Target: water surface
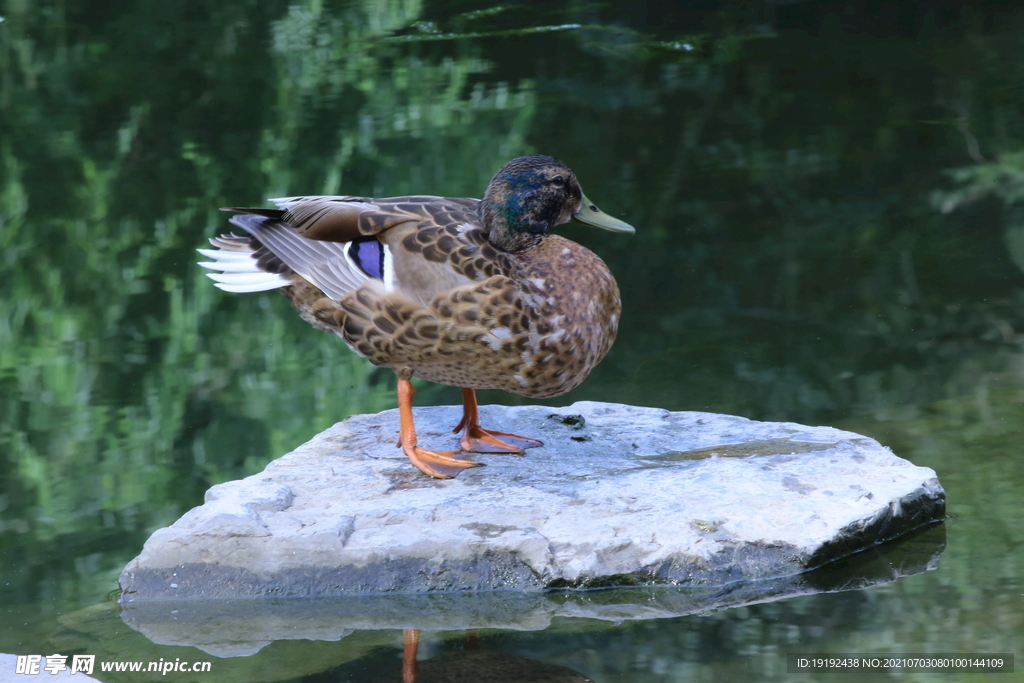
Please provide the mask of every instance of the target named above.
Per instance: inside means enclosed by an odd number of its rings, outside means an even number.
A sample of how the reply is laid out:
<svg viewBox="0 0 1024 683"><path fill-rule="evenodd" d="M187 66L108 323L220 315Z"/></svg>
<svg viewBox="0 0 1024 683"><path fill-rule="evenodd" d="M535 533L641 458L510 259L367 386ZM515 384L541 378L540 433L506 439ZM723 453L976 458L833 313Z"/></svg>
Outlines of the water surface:
<svg viewBox="0 0 1024 683"><path fill-rule="evenodd" d="M268 197L309 194L480 196L492 173L514 155L544 152L568 162L599 206L638 227L632 238L567 226L560 232L597 250L618 277L624 308L620 336L610 355L578 390L549 403L601 400L829 425L870 435L917 464L934 468L948 493L950 519L940 529L884 552L882 561L901 566L945 543L939 561L896 581L677 618L603 621L559 617L536 630L490 629L478 634L483 649L570 668L598 681L787 680L786 652L1019 652L1024 633L1024 458L1024 187L1023 12L936 4L715 3L687 12L634 3L485 6L477 2L357 1L77 4L50 0L0 9L0 441L0 653L82 652L143 660L212 658L216 672L193 680L366 680L393 675L401 663L401 630L358 630L337 639L276 641L249 656L215 658L193 648L156 644L124 625L108 598L119 573L151 533L199 503L209 485L247 475L346 415L392 407L394 380L299 320L281 296L223 294L195 267L195 248L227 226L218 206L259 205ZM466 633L439 628L423 633L423 660L464 650ZM422 405L458 402L458 390L424 384L416 399ZM482 402L523 402L501 392L480 392ZM127 674L100 674L101 680L149 680Z"/></svg>

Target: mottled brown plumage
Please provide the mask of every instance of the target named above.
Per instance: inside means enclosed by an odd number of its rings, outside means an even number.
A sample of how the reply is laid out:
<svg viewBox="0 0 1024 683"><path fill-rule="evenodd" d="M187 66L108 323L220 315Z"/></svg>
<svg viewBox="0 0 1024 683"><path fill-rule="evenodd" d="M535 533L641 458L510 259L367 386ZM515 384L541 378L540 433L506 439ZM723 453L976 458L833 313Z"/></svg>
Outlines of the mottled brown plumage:
<svg viewBox="0 0 1024 683"><path fill-rule="evenodd" d="M219 260L206 266L223 270L218 286L236 292L280 287L303 318L318 328L336 333L355 351L376 365L393 368L403 383L414 377L465 388L467 433L462 442L464 450L517 452L521 450L475 424L475 399L466 390L499 389L534 398L558 396L576 387L606 354L615 339L621 307L618 288L606 265L591 250L547 231L573 219L625 233L633 228L598 211L584 196L572 172L552 157L534 156L515 159L497 172L482 200L418 196L377 199L353 197L302 197L274 200L280 209L232 209L244 213L231 221L246 231L210 240L224 252L203 252ZM410 423L414 464L431 476L446 477L476 463L459 457L439 464L431 460L437 453L418 449ZM505 434L528 448L540 442Z"/></svg>

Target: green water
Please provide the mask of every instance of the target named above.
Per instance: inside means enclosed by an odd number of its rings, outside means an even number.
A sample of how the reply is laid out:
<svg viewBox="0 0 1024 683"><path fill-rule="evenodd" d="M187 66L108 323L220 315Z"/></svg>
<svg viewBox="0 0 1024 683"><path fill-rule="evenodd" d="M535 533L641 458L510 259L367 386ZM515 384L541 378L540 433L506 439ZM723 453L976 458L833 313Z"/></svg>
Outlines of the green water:
<svg viewBox="0 0 1024 683"><path fill-rule="evenodd" d="M939 3L702 3L698 9L663 9L659 3L483 4L477 1L97 2L7 0L0 8L0 557L0 653L92 653L100 658L213 660L209 675L168 674L167 680L312 681L371 680L398 672L403 635L397 630L363 630L333 638L276 641L248 657L215 658L193 648L157 644L124 625L108 595L149 534L199 503L208 486L249 474L348 414L394 407L394 380L300 320L278 294L220 293L198 269L194 249L227 226L219 206L260 205L269 197L308 194L479 196L494 170L515 155L545 152L568 162L595 203L638 228L634 238L567 226L560 232L591 247L608 262L623 292L622 328L610 355L578 390L549 403L601 400L836 426L869 435L919 465L934 468L948 493L950 519L924 544L942 556L903 578L859 590L823 593L678 618L611 622L556 617L546 629L482 631L482 648L571 668L598 681L863 680L864 675L787 674L786 652L1024 652L1024 27L1024 10ZM464 632L436 629L423 633L423 661L462 650ZM912 680L1024 680L1019 674L915 674ZM417 404L456 403L459 390L424 384ZM924 542L918 537L879 559L898 566ZM481 391L481 402L522 403L520 397ZM102 680L149 680L160 675L96 674Z"/></svg>

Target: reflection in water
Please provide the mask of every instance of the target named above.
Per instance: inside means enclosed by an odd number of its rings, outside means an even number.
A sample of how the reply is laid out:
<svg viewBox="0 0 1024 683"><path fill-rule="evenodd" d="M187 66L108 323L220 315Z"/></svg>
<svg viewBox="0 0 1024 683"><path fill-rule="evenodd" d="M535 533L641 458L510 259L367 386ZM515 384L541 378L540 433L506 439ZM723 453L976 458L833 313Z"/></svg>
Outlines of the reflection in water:
<svg viewBox="0 0 1024 683"><path fill-rule="evenodd" d="M403 634L404 644L401 677L387 677L374 679L374 683L388 683L399 680L403 683L432 683L444 681L476 681L480 683L578 683L591 682L591 679L566 667L545 664L538 661L519 656L493 652L481 652L479 635L476 631L468 633L465 640L465 651L460 653L447 653L421 662L416 660L420 634L418 629L406 629Z"/></svg>
<svg viewBox="0 0 1024 683"><path fill-rule="evenodd" d="M387 661L377 658L376 649L398 629L405 631L404 659L406 676L412 676L419 630L443 633L466 629L487 629L519 634L556 632L616 632L623 622L642 623L660 620L669 625L688 615L703 615L782 601L800 612L797 601L787 599L893 584L900 579L936 569L945 544L945 528L940 524L895 542L884 544L800 575L693 589L658 587L539 593L499 592L384 595L318 599L135 602L123 604L118 623L129 625L151 650L153 644L175 648L187 647L222 660L224 666L235 666L235 660L254 660L286 668L288 657L303 656L302 671L314 671L305 642L339 642L316 659L325 669L344 665L346 672L388 669ZM90 610L63 620L69 629L96 633L94 639L103 642L113 658L126 659L140 646L138 637L117 642L105 634L115 627L111 621L94 620ZM480 657L449 657L432 664L429 672L448 666L465 667L511 665L513 660ZM822 603L816 616L827 619L830 607ZM489 649L507 651L498 639ZM516 662L515 667L534 666L528 662ZM237 666L253 667L257 664L239 662Z"/></svg>
<svg viewBox="0 0 1024 683"><path fill-rule="evenodd" d="M779 652L790 644L822 636L846 637L864 625L906 614L903 602L877 602L864 589L897 591L910 577L936 569L945 541L945 525L938 525L906 539L883 545L780 583L769 581L690 590L647 588L534 594L504 593L401 595L319 600L272 600L128 604L105 603L59 617L59 626L34 641L44 651L94 653L100 661L164 660L212 661L218 679L250 682L295 680L299 676L309 681L365 680L383 676L399 679L403 655L408 663L410 650L395 642L396 633L427 629L430 633L425 651L421 643L421 681L447 667L542 667L529 662L539 660L596 676L622 664L606 650L620 640L630 663L666 656L656 653L678 650L699 670L713 671L717 656L740 656L752 646L743 623L760 622L765 630L757 636L765 648ZM444 641L462 641L462 631L482 629L483 656L460 652L434 658ZM888 644L882 632L867 647L880 648Z"/></svg>
<svg viewBox="0 0 1024 683"><path fill-rule="evenodd" d="M595 631L555 620L534 638L502 634L504 648L609 679L782 680L771 654L797 645L833 651L925 643L934 651L1007 651L1023 637L1020 573L1024 360L1020 133L1023 129L1020 8L926 3L817 3L761 3L696 13L667 4L474 7L450 2L405 0L181 3L40 2L4 4L0 35L0 427L0 646L2 652L46 652L59 614L102 598L150 532L199 502L208 485L255 471L340 416L388 407L388 382L329 338L313 338L279 303L221 298L192 266L191 249L220 223L213 207L312 190L381 196L422 191L478 197L492 170L515 155L543 150L565 159L641 229L634 241L593 242L622 284L624 317L613 353L569 400L595 399L841 426L877 438L903 456L936 470L950 496L949 544L940 569L867 590L740 607L698 617L632 622ZM325 649L332 641L274 641L253 656L226 659L239 681L288 680L337 667L357 650L392 647L369 631L346 635L344 657ZM67 638L98 654L132 636L139 656L168 654L115 618L102 636ZM563 30L502 38L498 33L551 25ZM458 395L423 389L421 402L454 402Z"/></svg>
<svg viewBox="0 0 1024 683"><path fill-rule="evenodd" d="M344 416L391 407L389 380L325 335L314 335L286 314L285 302L225 300L192 265L191 249L221 224L215 207L291 194L299 187L337 193L342 183L355 194L398 195L433 190L440 194L480 196L488 175L522 150L535 103L531 80L482 80L490 66L475 49L463 55L422 55L419 51L383 47L379 41L416 22L423 10L421 2L367 0L332 9L315 2L296 4L261 18L238 4L217 6L211 21L187 32L209 53L199 57L168 16L156 20L143 8L123 9L136 30L111 35L100 24L92 38L71 36L40 8L13 8L1 27L37 61L24 65L24 77L62 83L99 68L83 53L117 44L119 58L101 64L111 82L134 83L129 95L88 89L65 94L79 103L76 120L94 122L88 130L64 119L64 106L50 110L44 93L27 82L4 81L2 102L21 128L17 144L0 146L5 191L0 192L0 253L16 274L0 283L0 336L0 453L10 477L0 497L0 529L49 556L34 563L77 576L76 561L94 565L85 593L105 593L138 540L199 502L209 485L250 474ZM49 572L21 568L0 594L45 594ZM175 58L159 59L144 77L135 70L157 43L166 45ZM205 63L199 81L179 57L188 53ZM50 167L82 170L42 180L37 173ZM86 13L73 16L76 25L87 26L96 18ZM254 68L260 88L246 88ZM191 92L184 112L176 97ZM96 118L98 109L124 113Z"/></svg>

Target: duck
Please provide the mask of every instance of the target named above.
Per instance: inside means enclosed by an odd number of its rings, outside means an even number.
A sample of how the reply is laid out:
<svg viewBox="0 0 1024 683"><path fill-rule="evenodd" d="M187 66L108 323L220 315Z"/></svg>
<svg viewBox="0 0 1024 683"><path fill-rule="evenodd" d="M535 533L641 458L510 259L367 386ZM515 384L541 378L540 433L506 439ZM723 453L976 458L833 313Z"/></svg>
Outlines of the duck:
<svg viewBox="0 0 1024 683"><path fill-rule="evenodd" d="M312 326L340 337L350 349L376 366L391 368L396 375L400 446L414 467L430 477L446 480L481 464L466 453L525 454L523 450L544 445L539 439L481 428L475 390L496 389L531 398L559 397L577 387L608 352L616 338L621 310L620 289L606 264L590 249L550 231L572 221L619 233L634 234L634 227L598 209L584 194L576 175L557 158L533 154L508 161L491 179L481 199L421 195L383 198L348 196L305 196L270 199L276 208L226 208L236 229L209 240L214 248L197 250L209 260L199 263L220 290L243 293L280 289L301 317ZM458 450L429 450L418 443L413 414L413 377L462 389L463 417L452 432L461 432Z"/></svg>

